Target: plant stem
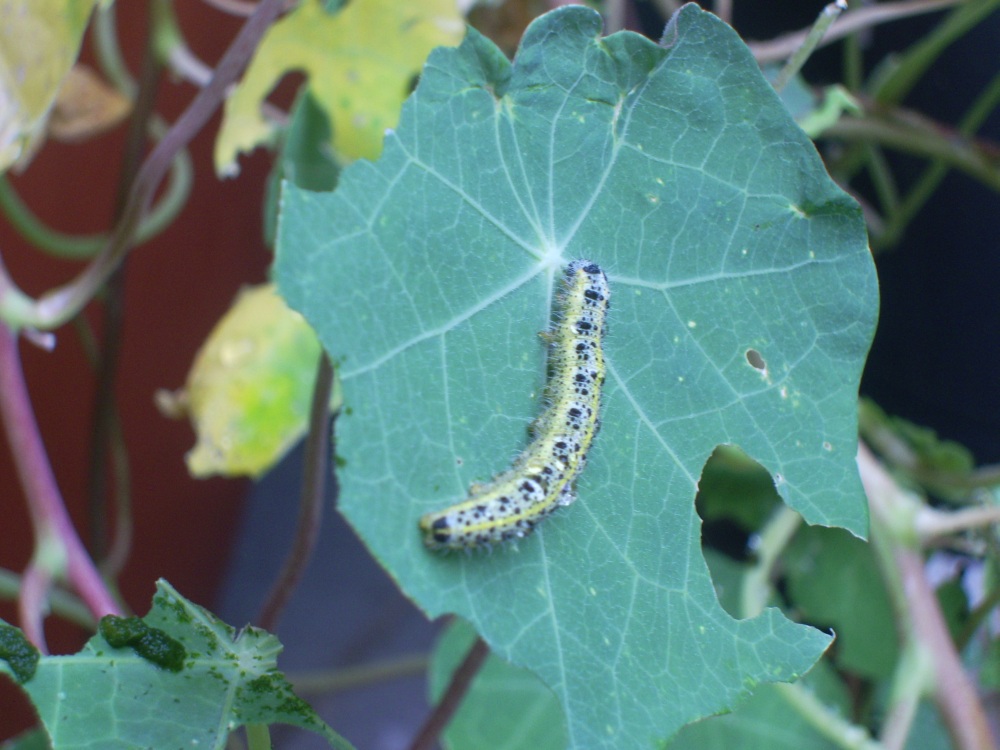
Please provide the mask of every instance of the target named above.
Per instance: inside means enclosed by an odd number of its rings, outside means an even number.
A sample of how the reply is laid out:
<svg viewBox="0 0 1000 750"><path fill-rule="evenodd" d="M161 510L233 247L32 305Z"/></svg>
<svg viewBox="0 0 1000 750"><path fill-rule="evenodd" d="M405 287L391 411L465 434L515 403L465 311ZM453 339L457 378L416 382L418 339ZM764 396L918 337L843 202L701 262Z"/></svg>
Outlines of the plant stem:
<svg viewBox="0 0 1000 750"><path fill-rule="evenodd" d="M826 35L819 46L824 46L863 29L908 17L936 11L965 2L965 0L907 0L899 2L885 2L853 10L842 16ZM786 59L801 47L809 33L808 29L781 36L765 42L752 42L748 45L754 57L759 63L776 62Z"/></svg>
<svg viewBox="0 0 1000 750"><path fill-rule="evenodd" d="M17 338L8 326L0 324L0 411L13 457L27 500L35 535L36 555L43 553L48 557L53 545L65 561L65 569L53 572L65 574L97 620L107 614L122 614L119 606L113 599L78 537L66 510L40 436L21 368Z"/></svg>
<svg viewBox="0 0 1000 750"><path fill-rule="evenodd" d="M775 91L781 92L790 79L800 71L802 67L821 42L830 27L840 14L847 9L846 0L835 0L824 7L801 44L775 78L773 85Z"/></svg>
<svg viewBox="0 0 1000 750"><path fill-rule="evenodd" d="M295 673L287 675L297 694L329 694L358 688L391 680L425 673L429 665L429 657L423 653L358 666L333 669L310 673Z"/></svg>
<svg viewBox="0 0 1000 750"><path fill-rule="evenodd" d="M865 118L844 117L824 131L824 137L837 138L855 142L883 144L911 154L938 159L984 183L989 188L1000 191L1000 154L991 145L964 138L915 113L900 109L870 112Z"/></svg>
<svg viewBox="0 0 1000 750"><path fill-rule="evenodd" d="M90 513L91 546L95 559L105 557L109 545L107 529L108 508L107 461L112 452L117 415L114 398L124 319L125 258L108 280L104 297L104 324L97 364L87 488L87 503ZM121 218L127 198L129 188L134 181L141 163L143 147L154 109L156 94L162 70L162 62L158 57L154 43L155 31L149 26L140 73L138 92L128 128L116 202L116 221ZM116 488L116 495L127 492L127 488Z"/></svg>
<svg viewBox="0 0 1000 750"><path fill-rule="evenodd" d="M78 597L58 587L53 587L49 592L48 599L46 603L53 613L88 630L95 630L97 623L91 613ZM12 571L0 568L0 599L15 601L23 587L23 577Z"/></svg>
<svg viewBox="0 0 1000 750"><path fill-rule="evenodd" d="M15 230L30 243L56 257L79 260L93 258L110 239L107 234L83 235L66 234L50 227L37 217L18 195L6 175L0 175L0 208ZM141 244L153 238L169 226L185 204L193 183L193 167L188 152L182 148L174 158L163 195L151 209L136 231L134 244ZM166 131L162 123L156 119L150 128L153 134L161 134Z"/></svg>
<svg viewBox="0 0 1000 750"><path fill-rule="evenodd" d="M819 700L811 690L799 684L787 684L779 683L774 686L782 697L821 735L845 750L879 750L882 746L870 736L865 729L847 721L834 710Z"/></svg>
<svg viewBox="0 0 1000 750"><path fill-rule="evenodd" d="M971 0L960 4L931 32L898 58L891 74L882 79L873 97L883 104L895 104L900 103L945 49L992 13L1000 4L1000 0Z"/></svg>
<svg viewBox="0 0 1000 750"><path fill-rule="evenodd" d="M923 558L917 545L917 535L912 527L914 509L920 505L919 499L900 487L862 442L859 449L858 464L871 509L873 542L902 632L904 647L920 650L914 657L918 661L926 659L932 673L929 680L934 699L957 750L991 750L995 745L981 704L973 684L963 669L933 589L925 574Z"/></svg>
<svg viewBox="0 0 1000 750"><path fill-rule="evenodd" d="M743 577L741 588L741 613L743 617L754 617L761 613L770 599L772 591L772 575L775 564L802 523L801 515L782 503L777 509L759 534L759 541L756 546L757 562Z"/></svg>
<svg viewBox="0 0 1000 750"><path fill-rule="evenodd" d="M482 637L477 637L462 662L452 675L450 683L440 700L423 725L416 738L410 746L410 750L430 750L459 707L473 680L481 668L489 654L489 649Z"/></svg>
<svg viewBox="0 0 1000 750"><path fill-rule="evenodd" d="M294 541L280 573L269 592L257 621L259 626L274 633L281 614L295 590L313 553L321 524L326 493L326 478L331 475L329 471L332 439L332 423L329 408L334 376L332 366L325 352L321 352L313 394L310 416L310 425L306 445L298 520Z"/></svg>

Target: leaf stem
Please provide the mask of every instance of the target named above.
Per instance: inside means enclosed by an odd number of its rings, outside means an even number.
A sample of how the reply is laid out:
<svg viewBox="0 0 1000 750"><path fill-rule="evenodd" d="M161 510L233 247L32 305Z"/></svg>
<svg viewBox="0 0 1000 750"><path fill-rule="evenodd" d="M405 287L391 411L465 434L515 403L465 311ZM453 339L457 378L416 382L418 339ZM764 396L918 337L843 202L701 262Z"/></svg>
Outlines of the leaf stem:
<svg viewBox="0 0 1000 750"><path fill-rule="evenodd" d="M121 614L121 609L111 595L80 540L66 510L40 436L23 375L16 336L8 326L0 324L0 412L13 457L27 500L35 536L35 562L41 554L52 568L52 550L65 561L65 570L57 569L54 573L65 574L96 619L107 614Z"/></svg>
<svg viewBox="0 0 1000 750"><path fill-rule="evenodd" d="M115 403L115 384L118 367L124 320L124 285L126 264L124 258L117 270L109 277L104 298L104 313L103 330L96 363L96 383L94 396L92 428L90 432L89 469L86 492L90 518L90 543L95 558L104 557L107 552L108 486L107 461L114 451L115 434L118 421ZM156 95L163 67L154 44L155 33L149 20L137 94L127 133L116 201L116 221L122 216L129 188L134 181L141 163L143 147L153 114ZM116 488L116 496L127 489Z"/></svg>
<svg viewBox="0 0 1000 750"><path fill-rule="evenodd" d="M326 495L326 478L333 475L329 472L333 424L329 407L334 377L333 368L325 351L320 354L311 407L309 432L306 443L298 521L294 541L280 573L271 588L257 620L259 626L274 633L281 614L298 585L315 548L323 515L323 505Z"/></svg>
<svg viewBox="0 0 1000 750"><path fill-rule="evenodd" d="M802 67L821 42L832 24L848 7L846 0L835 0L824 7L805 37L802 43L780 71L773 82L774 91L781 92L790 79L800 71Z"/></svg>
<svg viewBox="0 0 1000 750"><path fill-rule="evenodd" d="M892 72L880 80L873 97L883 104L896 104L902 101L927 70L948 47L994 11L1000 4L1000 0L971 0L960 4L929 34L896 59Z"/></svg>
<svg viewBox="0 0 1000 750"><path fill-rule="evenodd" d="M774 568L780 556L802 523L801 516L789 507L781 503L759 534L755 549L758 562L742 577L741 594L741 613L743 617L754 617L761 613L767 605L773 591L772 576Z"/></svg>
<svg viewBox="0 0 1000 750"><path fill-rule="evenodd" d="M477 637L462 662L452 675L450 683L438 703L425 722L411 745L409 750L430 750L451 719L458 709L473 680L483 665L489 653L489 649L482 637Z"/></svg>
<svg viewBox="0 0 1000 750"><path fill-rule="evenodd" d="M287 675L296 692L302 694L329 694L358 688L391 680L426 673L430 661L426 654L417 654L357 666L310 672L296 673Z"/></svg>
<svg viewBox="0 0 1000 750"><path fill-rule="evenodd" d="M824 46L863 29L913 16L941 10L966 1L964 0L906 0L899 2L886 2L852 10L842 16L832 27L822 40L819 46ZM810 31L808 29L784 35L764 42L750 42L748 46L758 63L777 62L786 59L802 46Z"/></svg>
<svg viewBox="0 0 1000 750"><path fill-rule="evenodd" d="M1000 191L1000 149L994 144L965 137L914 112L898 108L886 109L873 106L869 100L867 105L868 113L865 117L843 117L824 131L824 137L839 138L849 141L887 145L901 151L938 160L969 175L994 190Z"/></svg>
<svg viewBox="0 0 1000 750"><path fill-rule="evenodd" d="M919 663L925 658L930 665L930 690L954 744L960 750L986 750L996 747L974 685L964 671L933 589L925 574L923 558L918 546L918 537L913 526L914 509L921 505L919 498L900 487L862 442L859 446L858 464L871 510L873 543L902 632L903 647L921 650L913 657Z"/></svg>
<svg viewBox="0 0 1000 750"><path fill-rule="evenodd" d="M809 689L799 684L789 684L779 683L774 686L780 695L817 731L823 736L845 750L879 750L883 746L871 737L865 729L846 720L834 709L826 705Z"/></svg>
<svg viewBox="0 0 1000 750"><path fill-rule="evenodd" d="M50 608L53 613L88 630L92 630L96 628L97 621L81 600L73 594L59 587L52 587L49 592L46 606ZM13 601L18 599L23 583L23 576L9 570L0 568L0 599Z"/></svg>

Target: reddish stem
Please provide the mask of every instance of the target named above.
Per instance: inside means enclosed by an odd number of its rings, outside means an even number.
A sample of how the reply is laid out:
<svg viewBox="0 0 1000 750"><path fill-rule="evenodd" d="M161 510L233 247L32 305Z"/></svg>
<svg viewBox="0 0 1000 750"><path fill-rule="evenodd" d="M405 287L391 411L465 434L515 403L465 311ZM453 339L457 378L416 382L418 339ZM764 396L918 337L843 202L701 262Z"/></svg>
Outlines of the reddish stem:
<svg viewBox="0 0 1000 750"><path fill-rule="evenodd" d="M64 556L66 577L97 619L107 614L120 614L120 609L105 585L80 540L66 510L40 436L22 371L16 335L5 325L0 323L0 414L17 471L26 497L34 531L36 549L33 567L41 561L50 559L50 550L54 547ZM36 587L28 587L27 600L22 602L22 617L39 616L27 610L42 606L45 598ZM46 571L45 575L60 574L61 570ZM29 629L32 623L24 622Z"/></svg>

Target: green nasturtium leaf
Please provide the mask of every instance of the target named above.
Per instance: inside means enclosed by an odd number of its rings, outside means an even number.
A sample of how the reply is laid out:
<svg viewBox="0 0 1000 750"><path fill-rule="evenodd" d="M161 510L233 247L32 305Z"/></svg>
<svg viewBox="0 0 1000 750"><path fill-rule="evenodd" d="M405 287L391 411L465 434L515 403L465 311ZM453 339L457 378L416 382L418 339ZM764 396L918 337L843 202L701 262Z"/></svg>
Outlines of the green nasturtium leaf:
<svg viewBox="0 0 1000 750"><path fill-rule="evenodd" d="M464 25L455 0L422 0L402 4L394 0L352 0L336 14L328 14L319 0L307 0L268 31L243 79L228 100L215 151L216 170L225 176L237 172L236 156L272 139L275 130L260 115L260 105L277 82L287 73L300 70L309 76L309 91L333 122L333 150L343 161L379 156L384 132L396 124L400 107L420 67L434 46L455 44L460 40Z"/></svg>
<svg viewBox="0 0 1000 750"><path fill-rule="evenodd" d="M0 174L18 160L22 165L37 147L44 133L46 119L61 84L76 59L83 34L96 0L0 0Z"/></svg>
<svg viewBox="0 0 1000 750"><path fill-rule="evenodd" d="M127 637L116 649L100 633L91 638L78 654L41 657L32 677L21 686L32 702L53 747L62 750L133 750L137 748L193 748L223 750L230 732L243 725L283 723L318 733L336 750L351 750L351 745L331 729L295 693L275 663L282 646L274 635L249 626L238 632L207 611L183 598L167 582L159 581L150 612L140 620L116 617L114 622L102 622L102 631ZM175 664L172 653L183 651L181 664ZM162 644L173 643L165 659ZM0 661L0 671L11 673L5 662Z"/></svg>
<svg viewBox="0 0 1000 750"><path fill-rule="evenodd" d="M204 343L193 364L182 397L173 397L190 415L197 434L196 446L187 454L188 469L195 477L248 475L255 478L271 468L305 433L320 352L315 333L297 312L289 309L270 284L245 289ZM331 407L336 411L340 402L340 389L335 387Z"/></svg>
<svg viewBox="0 0 1000 750"><path fill-rule="evenodd" d="M628 31L602 38L599 14L582 7L561 7L531 24L513 64L474 30L459 48L434 52L378 163L358 162L345 169L333 193L313 193L285 185L275 271L281 293L309 320L340 367L346 405L338 426L342 512L402 588L431 616L454 611L470 621L499 657L536 673L560 701L572 748L650 747L691 720L729 709L761 683L794 680L814 665L830 638L769 609L753 619L735 620L720 607L703 557L694 500L703 464L719 444L736 444L771 473L781 498L812 524L843 526L859 536L867 529L866 504L855 466L858 379L876 321L877 287L860 208L829 179L812 144L795 124L733 30L691 4L676 14L661 46ZM546 365L543 340L565 263L585 256L608 271L612 291L602 426L577 487L579 498L524 540L485 554L434 554L425 550L416 524L421 514L463 499L471 482L490 480L525 444L544 389Z"/></svg>

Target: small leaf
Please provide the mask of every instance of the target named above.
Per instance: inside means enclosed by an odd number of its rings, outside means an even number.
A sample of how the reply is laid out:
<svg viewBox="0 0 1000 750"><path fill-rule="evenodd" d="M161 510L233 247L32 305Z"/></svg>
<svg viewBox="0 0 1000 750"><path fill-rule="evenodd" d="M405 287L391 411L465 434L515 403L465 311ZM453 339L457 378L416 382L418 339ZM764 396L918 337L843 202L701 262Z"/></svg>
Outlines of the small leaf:
<svg viewBox="0 0 1000 750"><path fill-rule="evenodd" d="M350 750L350 744L319 719L308 705L294 694L275 663L282 647L274 636L250 626L238 632L205 610L184 599L164 581L160 581L151 611L142 619L120 618L110 625L113 637L131 634L124 648L116 648L101 635L94 635L77 655L41 657L34 676L24 686L54 747L60 750L130 750L134 748L184 748L223 749L230 731L245 724L290 724L322 735L333 748ZM132 636L141 633L140 641L153 633L181 646L186 654L178 670L162 668L145 654L136 654Z"/></svg>
<svg viewBox="0 0 1000 750"><path fill-rule="evenodd" d="M274 465L305 432L320 350L315 334L299 314L290 310L269 284L244 290L204 343L189 374L185 393L172 398L187 407L197 433L197 443L187 457L188 468L195 477L206 477L214 474L258 476ZM335 388L331 407L336 409L339 402L339 388Z"/></svg>
<svg viewBox="0 0 1000 750"><path fill-rule="evenodd" d="M242 81L226 103L224 119L215 148L215 167L222 176L236 173L236 156L272 139L275 130L260 115L260 104L284 74L300 69L309 76L309 90L319 106L326 111L333 124L333 151L347 162L360 157L375 158L380 152L384 132L396 124L400 107L429 52L435 47L459 42L464 26L454 0L426 0L401 4L393 0L353 0L335 14L328 14L318 0L307 0L268 31Z"/></svg>

